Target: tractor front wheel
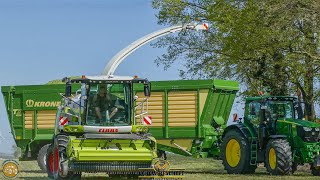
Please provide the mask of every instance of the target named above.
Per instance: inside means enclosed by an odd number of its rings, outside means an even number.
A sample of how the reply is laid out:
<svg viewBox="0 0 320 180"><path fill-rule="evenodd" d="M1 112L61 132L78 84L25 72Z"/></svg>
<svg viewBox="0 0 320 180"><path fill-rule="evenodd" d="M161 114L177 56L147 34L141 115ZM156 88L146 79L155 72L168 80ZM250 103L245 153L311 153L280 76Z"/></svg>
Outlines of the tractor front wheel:
<svg viewBox="0 0 320 180"><path fill-rule="evenodd" d="M288 141L284 139L270 139L267 145L265 157L265 165L267 169L268 172L273 175L287 175L291 173L292 173L292 153L291 148Z"/></svg>
<svg viewBox="0 0 320 180"><path fill-rule="evenodd" d="M239 174L254 173L257 166L255 165L250 165L250 146L247 139L245 138L243 134L236 130L229 130L231 131L227 132L223 139L223 140L221 148L221 154L222 162L224 166L226 171L230 174Z"/></svg>

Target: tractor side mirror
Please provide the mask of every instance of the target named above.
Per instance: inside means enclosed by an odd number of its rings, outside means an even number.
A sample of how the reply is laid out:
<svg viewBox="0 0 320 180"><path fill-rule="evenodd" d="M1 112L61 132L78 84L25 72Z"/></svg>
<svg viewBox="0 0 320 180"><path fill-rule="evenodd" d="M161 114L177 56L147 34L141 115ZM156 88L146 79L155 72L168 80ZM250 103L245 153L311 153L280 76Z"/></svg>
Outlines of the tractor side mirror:
<svg viewBox="0 0 320 180"><path fill-rule="evenodd" d="M66 82L65 96L68 97L70 97L72 92L71 93L72 90L71 83L69 78L63 78L63 81Z"/></svg>
<svg viewBox="0 0 320 180"><path fill-rule="evenodd" d="M151 91L150 84L144 84L144 94L146 97L150 97L151 93Z"/></svg>

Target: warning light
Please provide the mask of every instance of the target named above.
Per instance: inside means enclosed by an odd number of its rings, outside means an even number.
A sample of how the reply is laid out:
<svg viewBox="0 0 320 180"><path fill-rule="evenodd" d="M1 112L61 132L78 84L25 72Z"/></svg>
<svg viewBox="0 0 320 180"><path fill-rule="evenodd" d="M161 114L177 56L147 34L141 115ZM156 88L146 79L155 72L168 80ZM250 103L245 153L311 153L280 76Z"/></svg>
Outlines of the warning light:
<svg viewBox="0 0 320 180"><path fill-rule="evenodd" d="M238 120L238 116L237 113L234 113L233 116L233 122L236 122Z"/></svg>
<svg viewBox="0 0 320 180"><path fill-rule="evenodd" d="M264 92L260 91L259 90L258 95L262 96L264 94L262 93Z"/></svg>
<svg viewBox="0 0 320 180"><path fill-rule="evenodd" d="M86 79L86 76L84 75L82 75L82 79Z"/></svg>
<svg viewBox="0 0 320 180"><path fill-rule="evenodd" d="M204 30L208 31L209 27L208 23L202 23L204 24L199 24L195 25L194 29L197 31L200 30Z"/></svg>
<svg viewBox="0 0 320 180"><path fill-rule="evenodd" d="M137 79L139 77L136 75L134 75L134 79Z"/></svg>

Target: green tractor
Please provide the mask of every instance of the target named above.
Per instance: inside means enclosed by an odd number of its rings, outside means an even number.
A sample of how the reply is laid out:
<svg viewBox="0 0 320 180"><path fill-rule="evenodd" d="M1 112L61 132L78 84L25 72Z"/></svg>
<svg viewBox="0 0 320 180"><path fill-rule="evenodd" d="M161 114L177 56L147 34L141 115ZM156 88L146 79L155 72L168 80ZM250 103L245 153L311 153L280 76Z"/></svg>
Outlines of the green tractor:
<svg viewBox="0 0 320 180"><path fill-rule="evenodd" d="M223 141L221 145L221 157L226 171L231 174L237 174L254 173L258 163L263 163L270 174L275 175L285 175L293 173L297 170L297 165L302 165L306 163L310 164L312 174L316 176L320 176L320 124L308 121L302 120L302 117L298 117L298 113L300 108L296 98L291 97L260 96L262 97L251 97L246 99L245 108L245 113L243 121L239 121L235 124L228 126L223 133Z"/></svg>
<svg viewBox="0 0 320 180"><path fill-rule="evenodd" d="M134 175L138 175L139 169L152 167L153 164L157 157L156 141L148 132L148 127L139 122L143 117L147 115L147 100L150 95L150 84L148 80L128 77L106 76L98 76L86 77L84 76L80 79L75 79L71 80L66 77L66 92L63 96L63 103L58 109L56 119L55 132L51 143L47 152L46 162L48 177L56 179L75 179L80 178L82 172L105 172L111 175L127 174ZM138 97L133 95L133 88L134 84L139 84L144 87L144 100L140 103L134 102ZM73 84L79 84L80 89L75 96L71 95L71 87L76 86ZM141 108L141 114L135 114L137 108Z"/></svg>

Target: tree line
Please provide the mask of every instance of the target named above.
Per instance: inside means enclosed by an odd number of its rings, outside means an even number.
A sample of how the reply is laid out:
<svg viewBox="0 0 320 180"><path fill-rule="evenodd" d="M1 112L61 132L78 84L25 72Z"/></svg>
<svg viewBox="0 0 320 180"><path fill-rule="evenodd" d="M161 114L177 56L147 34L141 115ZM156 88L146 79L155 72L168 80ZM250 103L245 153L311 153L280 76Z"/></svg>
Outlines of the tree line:
<svg viewBox="0 0 320 180"><path fill-rule="evenodd" d="M153 0L152 5L157 12L158 23L165 26L198 22L207 22L210 26L209 31L181 31L180 33L164 37L153 44L154 47L167 48L167 52L154 61L159 65L163 65L165 69L176 62L180 62L184 65L180 72L180 76L185 79L220 78L237 80L247 87L243 93L247 95L256 95L260 91L267 92L272 95L296 95L300 101L304 103L304 114L306 119L315 121L315 105L320 99L320 93L318 85L320 72L319 36L320 26L320 0Z"/></svg>

